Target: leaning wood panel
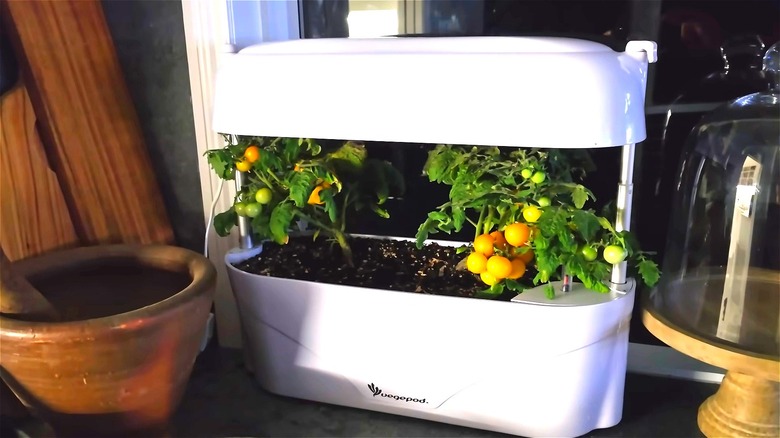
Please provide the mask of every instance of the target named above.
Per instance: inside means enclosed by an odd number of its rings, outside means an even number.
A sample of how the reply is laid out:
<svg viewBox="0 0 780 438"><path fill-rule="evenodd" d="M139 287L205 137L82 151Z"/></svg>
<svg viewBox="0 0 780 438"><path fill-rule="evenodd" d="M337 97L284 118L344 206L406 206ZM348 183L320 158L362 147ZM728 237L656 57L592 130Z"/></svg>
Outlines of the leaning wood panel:
<svg viewBox="0 0 780 438"><path fill-rule="evenodd" d="M39 137L35 127L35 117L25 87L18 86L2 96L0 103L0 204L0 243L10 260L17 260L53 250L78 244L78 240L56 176L49 166Z"/></svg>
<svg viewBox="0 0 780 438"><path fill-rule="evenodd" d="M4 18L22 62L34 109L41 123L40 132L47 147L52 165L59 177L76 231L84 244L115 242L136 243L170 243L174 238L141 132L139 122L125 83L99 1L89 0L59 0L55 1L3 1Z"/></svg>

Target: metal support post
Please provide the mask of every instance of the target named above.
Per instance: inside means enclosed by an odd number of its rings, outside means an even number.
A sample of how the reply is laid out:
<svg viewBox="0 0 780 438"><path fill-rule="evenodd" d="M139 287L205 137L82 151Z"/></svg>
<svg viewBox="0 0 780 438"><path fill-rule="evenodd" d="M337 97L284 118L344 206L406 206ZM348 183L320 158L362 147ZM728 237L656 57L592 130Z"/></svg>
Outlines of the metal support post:
<svg viewBox="0 0 780 438"><path fill-rule="evenodd" d="M635 144L628 144L621 147L622 149L620 180L618 188L617 200L617 214L615 228L617 232L630 230L633 189L633 178L634 162ZM626 282L627 272L627 262L623 261L613 267L611 282L613 283L622 284Z"/></svg>
<svg viewBox="0 0 780 438"><path fill-rule="evenodd" d="M239 246L242 249L249 249L254 247L254 242L251 225L250 218L245 216L238 216ZM241 193L246 179L245 173L235 170L234 177L236 194ZM235 136L232 136L232 144L237 144Z"/></svg>

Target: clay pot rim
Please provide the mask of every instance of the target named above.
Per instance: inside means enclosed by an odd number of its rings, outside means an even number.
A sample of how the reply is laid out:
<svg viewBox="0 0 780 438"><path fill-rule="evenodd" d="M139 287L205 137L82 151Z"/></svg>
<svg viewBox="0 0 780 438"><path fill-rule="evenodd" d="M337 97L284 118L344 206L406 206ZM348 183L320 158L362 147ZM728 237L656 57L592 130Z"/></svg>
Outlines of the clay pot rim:
<svg viewBox="0 0 780 438"><path fill-rule="evenodd" d="M103 317L62 322L52 321L29 321L0 315L0 333L2 337L35 335L37 340L60 339L64 332L73 332L84 333L85 324L99 326L103 329L136 330L159 323L160 318L151 318L151 316L163 314L179 307L213 290L216 283L216 270L213 264L203 255L184 248L161 244L114 244L83 247L62 250L14 262L12 267L18 275L28 277L44 271L63 270L75 265L112 258L125 259L133 259L140 264L158 268L177 267L183 272L189 272L190 282L186 287L163 300L147 306L126 312ZM130 319L135 320L131 327L126 326ZM45 327L48 330L37 330Z"/></svg>

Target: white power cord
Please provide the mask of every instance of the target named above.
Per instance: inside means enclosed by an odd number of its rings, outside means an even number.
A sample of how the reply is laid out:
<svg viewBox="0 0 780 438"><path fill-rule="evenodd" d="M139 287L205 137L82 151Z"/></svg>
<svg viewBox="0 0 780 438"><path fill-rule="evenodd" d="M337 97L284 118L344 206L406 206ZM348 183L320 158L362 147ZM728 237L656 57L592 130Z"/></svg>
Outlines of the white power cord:
<svg viewBox="0 0 780 438"><path fill-rule="evenodd" d="M215 214L215 209L220 196L222 192L225 180L220 178L220 183L219 187L215 193L214 192L213 201L210 208L209 217L205 234L204 243L204 256L208 258L208 247L210 230Z"/></svg>

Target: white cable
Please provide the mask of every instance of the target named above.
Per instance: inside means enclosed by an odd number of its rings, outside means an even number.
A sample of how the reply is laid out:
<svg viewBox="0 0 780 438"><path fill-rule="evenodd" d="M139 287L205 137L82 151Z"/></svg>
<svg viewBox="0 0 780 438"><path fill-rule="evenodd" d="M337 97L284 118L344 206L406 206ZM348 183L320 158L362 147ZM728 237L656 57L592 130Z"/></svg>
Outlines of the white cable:
<svg viewBox="0 0 780 438"><path fill-rule="evenodd" d="M209 217L205 234L204 245L204 256L208 258L208 249L209 237L211 225L214 219L215 213L215 209L220 196L222 192L225 180L220 178L220 183L219 187L215 193L213 197L213 201L210 208Z"/></svg>

